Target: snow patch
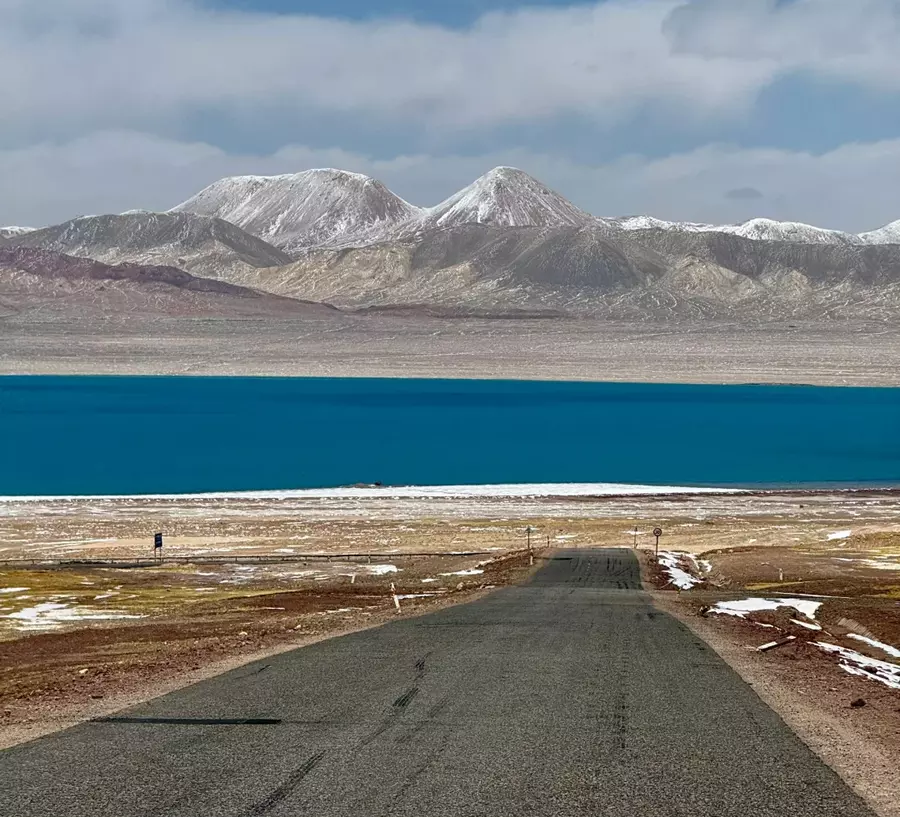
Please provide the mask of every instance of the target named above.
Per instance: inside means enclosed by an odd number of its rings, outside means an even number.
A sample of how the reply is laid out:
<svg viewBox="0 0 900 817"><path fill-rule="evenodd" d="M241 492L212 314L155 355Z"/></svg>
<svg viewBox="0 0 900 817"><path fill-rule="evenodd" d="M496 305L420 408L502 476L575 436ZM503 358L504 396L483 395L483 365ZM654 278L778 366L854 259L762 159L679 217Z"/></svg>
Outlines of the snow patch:
<svg viewBox="0 0 900 817"><path fill-rule="evenodd" d="M781 607L792 607L810 620L814 620L817 612L823 602L811 601L807 599L787 598L770 599L753 597L741 600L717 602L709 612L713 613L730 615L746 619L747 614L752 612L771 611L776 610Z"/></svg>
<svg viewBox="0 0 900 817"><path fill-rule="evenodd" d="M690 554L681 552L659 551L658 560L670 578L670 583L683 590L687 590L703 581L682 568L678 563L682 561L691 561L695 558Z"/></svg>
<svg viewBox="0 0 900 817"><path fill-rule="evenodd" d="M137 619L144 616L112 611L102 611L84 607L74 608L70 605L58 602L46 602L16 612L4 615L0 617L20 622L20 629L33 629L57 627L69 623L90 620Z"/></svg>
<svg viewBox="0 0 900 817"><path fill-rule="evenodd" d="M878 681L891 688L900 690L900 665L895 664L870 658L857 652L833 644L822 642L814 642L816 646L826 652L837 655L840 660L840 666L848 673Z"/></svg>
<svg viewBox="0 0 900 817"><path fill-rule="evenodd" d="M900 650L894 647L870 638L853 633L849 633L847 637L868 644L868 645L884 652L894 658L900 658Z"/></svg>
<svg viewBox="0 0 900 817"><path fill-rule="evenodd" d="M794 624L810 630L817 631L821 631L822 627L816 623L806 622L793 618L789 620Z"/></svg>
<svg viewBox="0 0 900 817"><path fill-rule="evenodd" d="M845 539L849 538L852 534L852 530L843 530L841 531L833 532L827 536L827 540L838 540Z"/></svg>
<svg viewBox="0 0 900 817"><path fill-rule="evenodd" d="M394 565L388 564L381 564L379 565L367 565L366 568L372 575L385 575L400 572L398 568Z"/></svg>

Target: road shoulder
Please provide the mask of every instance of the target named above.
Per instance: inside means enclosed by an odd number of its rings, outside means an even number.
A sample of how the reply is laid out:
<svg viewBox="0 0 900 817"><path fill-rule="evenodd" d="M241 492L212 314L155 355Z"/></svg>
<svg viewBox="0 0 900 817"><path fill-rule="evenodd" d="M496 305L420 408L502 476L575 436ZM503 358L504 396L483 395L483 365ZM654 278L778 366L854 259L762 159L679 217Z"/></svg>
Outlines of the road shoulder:
<svg viewBox="0 0 900 817"><path fill-rule="evenodd" d="M674 593L647 588L655 606L676 618L702 639L747 682L764 702L881 817L900 817L900 777L897 773L897 759L900 752L900 731L895 717L886 722L874 706L853 708L848 705L861 686L872 699L877 697L882 707L893 705L900 713L900 695L882 693L873 683L845 677L837 667L823 667L826 678L805 676L806 668L796 662L768 660L754 649L732 628L700 617Z"/></svg>

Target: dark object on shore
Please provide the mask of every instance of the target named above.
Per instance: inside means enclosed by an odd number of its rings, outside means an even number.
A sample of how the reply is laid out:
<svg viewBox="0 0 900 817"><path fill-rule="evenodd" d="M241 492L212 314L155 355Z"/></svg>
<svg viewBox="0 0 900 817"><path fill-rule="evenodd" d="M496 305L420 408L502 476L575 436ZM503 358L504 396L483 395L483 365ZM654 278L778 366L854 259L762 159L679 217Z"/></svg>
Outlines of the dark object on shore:
<svg viewBox="0 0 900 817"><path fill-rule="evenodd" d="M866 702L863 698L859 698L855 700L850 703L851 708L860 708L866 706Z"/></svg>

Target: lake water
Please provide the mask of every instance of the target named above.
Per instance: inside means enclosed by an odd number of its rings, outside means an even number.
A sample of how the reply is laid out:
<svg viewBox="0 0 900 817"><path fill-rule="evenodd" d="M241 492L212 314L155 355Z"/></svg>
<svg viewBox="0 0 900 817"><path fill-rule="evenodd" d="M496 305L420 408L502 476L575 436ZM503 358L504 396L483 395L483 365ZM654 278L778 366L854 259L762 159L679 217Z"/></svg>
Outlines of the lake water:
<svg viewBox="0 0 900 817"><path fill-rule="evenodd" d="M380 482L394 485L595 482L722 486L855 484L860 485L900 484L900 389L829 388L797 386L725 386L444 380L36 376L0 378L0 496L177 493L304 488Z"/></svg>

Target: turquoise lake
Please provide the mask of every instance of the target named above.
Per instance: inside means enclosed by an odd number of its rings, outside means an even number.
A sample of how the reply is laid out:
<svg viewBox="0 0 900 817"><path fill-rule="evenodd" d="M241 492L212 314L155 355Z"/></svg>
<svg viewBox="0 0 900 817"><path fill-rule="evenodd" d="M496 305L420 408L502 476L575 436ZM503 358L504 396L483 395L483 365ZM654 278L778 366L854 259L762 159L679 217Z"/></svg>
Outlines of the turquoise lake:
<svg viewBox="0 0 900 817"><path fill-rule="evenodd" d="M739 486L900 485L900 389L583 383L453 380L36 376L0 378L0 495L138 494L307 488L378 482L393 485L583 482Z"/></svg>

